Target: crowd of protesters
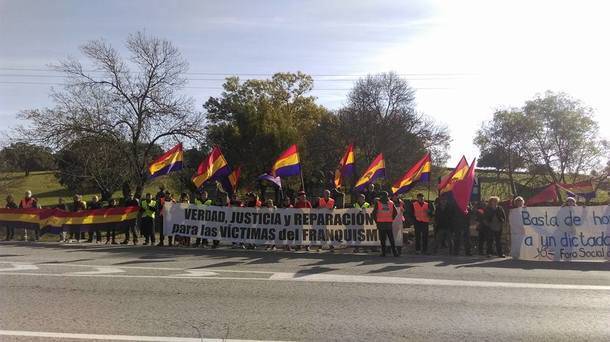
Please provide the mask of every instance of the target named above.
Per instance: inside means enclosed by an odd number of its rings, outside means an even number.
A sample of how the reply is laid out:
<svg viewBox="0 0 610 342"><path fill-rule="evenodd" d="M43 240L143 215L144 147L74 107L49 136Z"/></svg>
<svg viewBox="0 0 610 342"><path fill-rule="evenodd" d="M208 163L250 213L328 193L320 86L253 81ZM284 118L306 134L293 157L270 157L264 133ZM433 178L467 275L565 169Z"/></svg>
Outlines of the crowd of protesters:
<svg viewBox="0 0 610 342"><path fill-rule="evenodd" d="M256 193L248 192L241 200L237 194L230 196L222 192L214 199L210 198L207 191L201 191L192 196L187 193L181 193L177 197L162 186L154 196L148 193L138 200L131 192L121 200L109 199L105 207L98 196L92 196L88 203L79 195L75 195L69 205L61 197L53 208L74 212L104 208L125 207L139 207L140 215L136 223L125 227L121 232L113 228L105 231L96 228L86 234L78 230L71 230L60 234L59 241L67 243L74 242L116 244L139 244L139 239L143 239L142 245L171 246L189 246L195 248L217 248L221 241L198 238L164 236L162 210L165 202L191 203L202 206L289 208L321 208L330 209L343 208L372 209L372 214L378 228L380 240L381 255L385 256L388 249L395 256L400 256L402 249L395 246L392 224L397 218L403 222L403 228L413 227L414 248L416 254L430 254L429 237L433 233L432 253L437 254L440 249L448 249L450 255L459 255L462 249L465 256L472 255L471 225L476 226L477 235L475 247L480 255L504 257L503 234L507 229L507 215L496 196L489 197L485 203L471 203L466 214L462 213L457 207L449 194L443 194L433 202L425 200L422 193L418 193L415 200L404 200L395 195L391 196L385 191L376 191L375 184L370 184L364 192L356 194L356 201L350 205L345 205L345 196L337 191L324 190L321 197L310 200L304 190L294 194L295 199L285 195L277 205L272 199L261 200ZM39 208L38 200L28 190L18 205L12 195L6 197L6 208ZM15 228L7 226L5 240L15 240ZM523 207L525 203L522 197L516 197L512 203L512 207ZM255 249L256 245L232 243L233 248ZM376 253L377 248L365 247L356 247L353 251L357 253L366 249ZM569 196L565 205L570 206L576 205L575 199ZM32 231L34 241L40 238L39 228ZM117 242L117 234L124 234L124 240ZM267 245L266 249L276 250L275 245ZM292 250L291 246L286 246L286 250ZM160 241L156 242L156 232ZM386 247L386 239L391 244ZM294 246L298 251L302 246ZM305 250L309 251L310 247L306 245Z"/></svg>

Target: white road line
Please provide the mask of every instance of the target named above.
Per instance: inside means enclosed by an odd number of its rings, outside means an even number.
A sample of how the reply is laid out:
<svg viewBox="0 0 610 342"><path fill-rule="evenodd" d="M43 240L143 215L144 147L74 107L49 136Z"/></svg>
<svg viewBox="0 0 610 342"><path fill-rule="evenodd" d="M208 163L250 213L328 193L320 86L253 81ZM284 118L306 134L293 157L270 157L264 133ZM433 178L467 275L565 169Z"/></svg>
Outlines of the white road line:
<svg viewBox="0 0 610 342"><path fill-rule="evenodd" d="M124 273L125 271L119 268L113 267L108 267L105 266L101 267L94 267L97 269L94 271L90 271L76 272L70 274L79 275L98 275L109 274Z"/></svg>
<svg viewBox="0 0 610 342"><path fill-rule="evenodd" d="M117 335L93 334L71 333L43 332L24 331L4 330L0 330L0 335L5 336L38 337L42 338L65 339L94 340L119 341L135 341L158 342L219 342L223 341L234 342L258 342L258 340L225 339L217 338L200 338L178 337L152 336Z"/></svg>
<svg viewBox="0 0 610 342"><path fill-rule="evenodd" d="M355 283L404 285L431 286L467 287L488 288L546 289L553 290L579 290L602 291L610 291L610 286L596 285L562 284L538 283L501 282L487 281L474 281L441 279L414 278L398 277L327 274L320 274L300 275L296 273L274 272L269 278L257 277L215 277L211 276L205 277L195 277L187 275L172 275L168 276L158 275L146 275L100 274L96 275L67 273L63 274L45 273L14 273L4 272L0 275L61 277L96 277L119 278L168 279L214 280L266 281L318 282L337 283Z"/></svg>
<svg viewBox="0 0 610 342"><path fill-rule="evenodd" d="M183 274L178 274L172 275L170 276L177 277L206 277L219 276L219 274L214 272L202 270L203 269L189 269L191 270L186 270L187 273Z"/></svg>
<svg viewBox="0 0 610 342"><path fill-rule="evenodd" d="M4 268L0 269L0 272L7 272L22 271L32 270L36 270L40 269L37 266L30 264L12 263L8 263L13 265L9 268Z"/></svg>

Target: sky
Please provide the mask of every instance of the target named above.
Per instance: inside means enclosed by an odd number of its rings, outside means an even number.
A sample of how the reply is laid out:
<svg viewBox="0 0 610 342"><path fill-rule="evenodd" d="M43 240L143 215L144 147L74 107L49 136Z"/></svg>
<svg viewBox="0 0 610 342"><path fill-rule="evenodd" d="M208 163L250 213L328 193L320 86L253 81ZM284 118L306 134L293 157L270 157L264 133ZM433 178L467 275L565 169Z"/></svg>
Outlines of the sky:
<svg viewBox="0 0 610 342"><path fill-rule="evenodd" d="M198 108L211 96L219 96L224 76L237 75L243 79L267 77L276 72L301 71L314 76L315 88L312 94L326 107L336 110L345 103L348 91L359 76L390 71L400 73L416 90L417 109L448 128L452 137L449 165L455 165L463 154L470 160L479 154L472 142L475 132L497 109L520 106L526 101L548 90L565 92L594 109L602 137L610 140L610 100L607 83L610 78L609 5L604 1L471 0L447 1L106 1L62 1L0 0L0 129L9 129L20 123L15 116L20 110L53 106L49 94L50 87L63 81L58 74L49 70L48 65L68 56L82 58L77 47L89 40L102 38L121 49L129 33L140 31L172 41L190 63L189 84L184 93L193 97Z"/></svg>

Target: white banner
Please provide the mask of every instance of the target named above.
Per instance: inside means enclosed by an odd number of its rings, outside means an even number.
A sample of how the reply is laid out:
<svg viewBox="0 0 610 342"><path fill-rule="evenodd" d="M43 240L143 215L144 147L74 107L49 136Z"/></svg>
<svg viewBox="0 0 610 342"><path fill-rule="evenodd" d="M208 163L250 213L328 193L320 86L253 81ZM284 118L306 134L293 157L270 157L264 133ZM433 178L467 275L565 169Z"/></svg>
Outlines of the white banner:
<svg viewBox="0 0 610 342"><path fill-rule="evenodd" d="M511 210L509 219L511 231L511 253L514 258L529 260L560 261L599 260L610 260L610 207L606 206L548 207L516 208Z"/></svg>
<svg viewBox="0 0 610 342"><path fill-rule="evenodd" d="M266 244L279 245L320 245L379 246L378 231L371 215L372 209L284 209L223 207L211 206L199 206L191 204L165 203L163 215L164 221L164 234L170 236L186 236L231 242L251 243L261 245ZM392 226L397 247L402 245L402 222L398 217Z"/></svg>

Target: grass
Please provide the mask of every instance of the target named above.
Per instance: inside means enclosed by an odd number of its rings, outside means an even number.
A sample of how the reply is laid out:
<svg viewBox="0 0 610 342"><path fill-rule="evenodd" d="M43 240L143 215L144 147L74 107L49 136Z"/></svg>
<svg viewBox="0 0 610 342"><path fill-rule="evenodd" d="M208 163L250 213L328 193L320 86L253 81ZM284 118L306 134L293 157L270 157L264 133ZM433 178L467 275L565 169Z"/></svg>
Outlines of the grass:
<svg viewBox="0 0 610 342"><path fill-rule="evenodd" d="M49 207L57 204L59 199L62 198L69 204L74 194L60 184L52 171L41 171L39 172L32 172L27 177L22 173L4 173L0 174L0 193L3 206L4 202L4 197L9 194L13 195L18 203L24 195L25 191L31 190L34 197L38 199L40 205L44 207ZM158 187L162 180L157 180L147 184L143 193L150 192L154 194L158 191ZM99 193L92 192L82 194L84 200L88 202L95 195L99 195ZM113 194L113 198L121 198L122 194L120 190Z"/></svg>
<svg viewBox="0 0 610 342"><path fill-rule="evenodd" d="M58 198L64 198L65 201L70 202L74 194L58 183L58 182L52 171L43 171L39 172L32 172L27 177L22 173L0 173L0 194L3 206L4 197L10 193L14 196L17 202L22 198L26 190L31 190L35 197L38 199L41 206L46 207L52 206L58 203ZM506 177L503 175L497 180L495 172L487 171L477 171L482 187L481 191L483 198L487 198L493 195L499 196L503 200L510 199L510 192ZM172 193L177 194L181 192L173 182L168 179L160 178L148 183L144 189L144 193L148 192L155 194L158 190L158 186L163 182ZM423 184L406 193L406 198L414 198L416 193L421 192L427 196L428 190L426 185ZM594 201L596 203L606 203L608 200L608 192L599 190ZM430 200L436 199L436 185L432 184L430 192ZM96 193L84 193L84 200L89 201L93 195L100 195ZM526 175L517 175L517 181L523 181L526 179ZM112 197L117 198L122 197L121 191L117 191Z"/></svg>

